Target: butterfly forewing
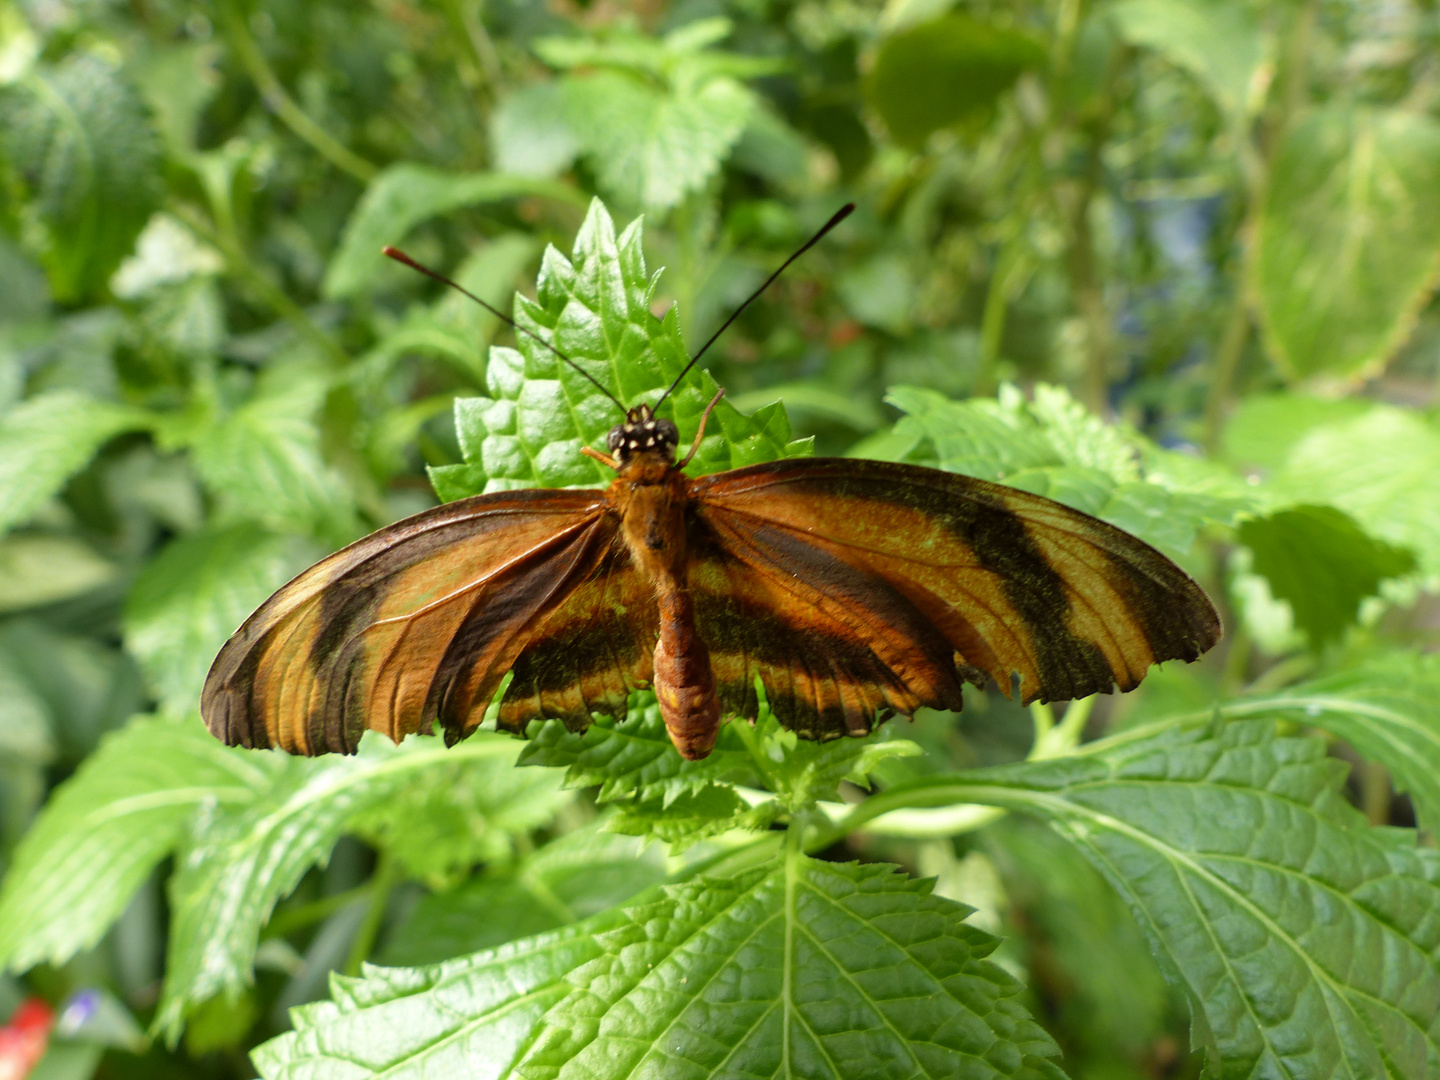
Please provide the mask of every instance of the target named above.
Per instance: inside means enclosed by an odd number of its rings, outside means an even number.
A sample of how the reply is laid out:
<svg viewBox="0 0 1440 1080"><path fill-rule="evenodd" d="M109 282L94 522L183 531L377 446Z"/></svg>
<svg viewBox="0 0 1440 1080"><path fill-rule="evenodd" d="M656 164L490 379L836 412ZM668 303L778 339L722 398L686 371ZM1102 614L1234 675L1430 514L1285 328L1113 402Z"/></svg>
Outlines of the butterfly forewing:
<svg viewBox="0 0 1440 1080"><path fill-rule="evenodd" d="M1102 521L1041 497L985 481L911 465L844 459L811 459L774 462L702 478L693 484L695 547L708 554L693 564L691 579L721 691L725 701L753 699L747 685L760 674L778 718L805 734L824 738L869 729L881 704L907 714L917 705L957 709L959 679L993 678L1007 693L1018 675L1022 701L1076 698L1135 686L1151 663L1169 659L1193 660L1219 638L1219 618L1198 585L1158 551ZM745 623L757 614L767 621L763 631Z"/></svg>
<svg viewBox="0 0 1440 1080"><path fill-rule="evenodd" d="M266 602L225 645L211 669L202 695L202 712L212 732L231 745L279 746L296 753L353 752L364 730L371 727L397 740L439 719L452 740L474 730L505 674L531 649L538 647L547 618L603 573L609 596L634 593L633 572L611 557L618 523L599 491L536 491L479 496L438 507L374 533L307 570ZM604 625L614 655L649 654L642 627L611 618ZM615 673L589 685L595 700L611 700L623 677Z"/></svg>

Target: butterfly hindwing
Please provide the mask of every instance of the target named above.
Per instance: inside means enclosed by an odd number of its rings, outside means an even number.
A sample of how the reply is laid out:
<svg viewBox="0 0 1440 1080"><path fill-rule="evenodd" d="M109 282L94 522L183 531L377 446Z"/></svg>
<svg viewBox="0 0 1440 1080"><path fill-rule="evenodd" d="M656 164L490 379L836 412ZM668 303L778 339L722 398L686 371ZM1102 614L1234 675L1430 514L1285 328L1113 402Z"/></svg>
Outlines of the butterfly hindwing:
<svg viewBox="0 0 1440 1080"><path fill-rule="evenodd" d="M727 709L753 704L752 679L759 674L779 720L801 733L822 738L867 730L884 707L908 714L918 705L957 709L960 682L993 678L1007 694L1018 675L1022 701L1068 699L1135 686L1152 662L1195 658L1219 638L1219 618L1199 587L1164 555L1113 526L1039 496L984 481L912 465L845 459L790 459L708 476L694 482L692 587L697 593L697 613Z"/></svg>
<svg viewBox="0 0 1440 1080"><path fill-rule="evenodd" d="M227 643L211 668L202 697L202 712L212 732L231 745L279 746L296 753L353 752L363 731L371 727L397 740L439 719L451 742L474 730L507 671L523 668L527 658L545 650L549 634L587 620L591 636L608 636L607 645L572 660L565 671L576 687L545 686L548 699L611 703L645 674L649 645L642 626L586 608L636 592L635 577L616 538L618 522L599 491L532 491L477 496L438 507L376 532L313 566L270 598Z"/></svg>

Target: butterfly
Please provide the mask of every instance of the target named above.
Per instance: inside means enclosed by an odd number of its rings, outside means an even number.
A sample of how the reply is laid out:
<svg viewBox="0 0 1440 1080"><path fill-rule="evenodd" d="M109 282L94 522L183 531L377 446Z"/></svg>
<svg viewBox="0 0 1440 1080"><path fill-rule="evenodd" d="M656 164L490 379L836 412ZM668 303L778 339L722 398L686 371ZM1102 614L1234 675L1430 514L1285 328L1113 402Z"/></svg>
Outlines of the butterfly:
<svg viewBox="0 0 1440 1080"><path fill-rule="evenodd" d="M755 717L758 679L777 721L802 737L817 740L864 735L889 716L929 708L960 710L963 683L995 684L1024 702L1072 699L1136 686L1154 662L1196 659L1221 636L1218 615L1202 589L1165 555L1114 526L1036 494L913 464L837 458L792 458L691 478L684 474L720 394L707 407L686 457L677 459L681 433L656 410L714 340L776 277L854 209L847 205L789 259L721 326L659 400L630 407L608 435L607 451L582 450L617 474L606 490L523 489L460 499L387 526L321 561L275 592L222 647L206 679L200 710L210 730L229 745L282 748L295 753L353 752L369 728L397 740L440 724L448 746L476 731L509 673L498 707L498 728L521 734L532 720L555 717L579 731L597 714L623 717L631 693L651 686L675 749L690 761L709 755L725 716ZM400 252L386 253L454 286ZM565 361L552 344L517 326Z"/></svg>

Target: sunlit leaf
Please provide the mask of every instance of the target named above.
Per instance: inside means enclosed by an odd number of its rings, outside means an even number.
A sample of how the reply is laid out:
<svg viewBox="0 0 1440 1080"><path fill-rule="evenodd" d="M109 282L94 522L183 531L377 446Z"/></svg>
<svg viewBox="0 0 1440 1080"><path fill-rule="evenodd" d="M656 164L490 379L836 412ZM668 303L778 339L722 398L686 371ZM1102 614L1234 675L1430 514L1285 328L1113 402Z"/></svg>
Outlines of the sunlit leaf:
<svg viewBox="0 0 1440 1080"><path fill-rule="evenodd" d="M1237 0L1121 0L1107 9L1122 37L1131 44L1151 48L1197 77L1220 109L1229 115L1232 122L1240 122L1261 103L1266 80L1266 43L1251 7Z"/></svg>

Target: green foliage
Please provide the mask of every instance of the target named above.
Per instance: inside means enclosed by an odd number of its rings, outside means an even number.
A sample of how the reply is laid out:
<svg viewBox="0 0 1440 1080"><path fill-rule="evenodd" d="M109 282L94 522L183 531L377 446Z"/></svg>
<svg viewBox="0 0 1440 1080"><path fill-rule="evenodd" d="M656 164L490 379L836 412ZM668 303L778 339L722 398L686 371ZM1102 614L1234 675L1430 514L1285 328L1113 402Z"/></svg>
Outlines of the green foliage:
<svg viewBox="0 0 1440 1080"><path fill-rule="evenodd" d="M1253 551L1253 571L1266 579L1275 598L1290 603L1296 626L1317 646L1339 637L1357 618L1362 599L1375 595L1382 581L1411 573L1416 565L1412 554L1370 537L1350 517L1332 507L1299 505L1241 523L1237 538Z"/></svg>
<svg viewBox="0 0 1440 1080"><path fill-rule="evenodd" d="M1281 366L1298 377L1323 374L1354 378L1378 371L1410 334L1418 309L1430 298L1440 253L1440 214L1429 194L1440 184L1440 124L1428 117L1401 110L1360 110L1337 106L1317 111L1289 132L1277 158L1257 236L1254 283L1270 349Z"/></svg>
<svg viewBox="0 0 1440 1080"><path fill-rule="evenodd" d="M61 301L77 301L100 289L123 258L159 201L161 153L150 115L130 81L112 65L91 54L75 53L54 67L37 68L0 98L0 152L15 184L24 192L22 232L47 266L54 296Z"/></svg>
<svg viewBox="0 0 1440 1080"><path fill-rule="evenodd" d="M1437 1054L1433 849L1380 824L1440 829L1440 723L1433 593L1440 580L1440 376L1433 11L1413 0L1385 7L1186 0L951 8L935 0L710 5L367 4L0 3L0 869L0 1003L97 991L122 1037L56 1042L45 1075L229 1079L253 1063L267 1077L623 1075L1060 1076L1131 1079L1214 1076L1428 1076ZM687 440L722 385L693 475L811 451L910 460L1047 493L1160 544L1216 599L1227 636L1199 665L1168 664L1128 696L1025 711L991 689L967 688L965 712L893 720L872 737L810 745L783 732L768 713L728 722L705 762L679 759L649 693L580 734L537 722L527 744L484 733L448 752L426 737L314 762L221 747L195 720L195 703L214 652L269 590L322 553L442 499L514 487L610 483L581 447L600 447L622 410L541 344L379 253L401 245L564 351L628 406L653 400L736 306L846 200L859 209L733 323L664 407ZM1347 787L1335 757L1362 759Z"/></svg>

